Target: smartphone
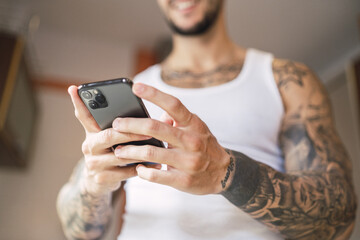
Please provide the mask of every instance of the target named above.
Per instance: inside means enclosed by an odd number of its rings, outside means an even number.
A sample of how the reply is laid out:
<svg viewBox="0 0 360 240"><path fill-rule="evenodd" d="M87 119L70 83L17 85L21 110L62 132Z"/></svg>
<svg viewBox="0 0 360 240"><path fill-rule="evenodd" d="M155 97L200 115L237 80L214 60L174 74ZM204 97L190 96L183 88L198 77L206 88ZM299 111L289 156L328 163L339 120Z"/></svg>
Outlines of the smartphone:
<svg viewBox="0 0 360 240"><path fill-rule="evenodd" d="M112 127L112 123L116 118L120 117L124 118L128 117L137 118L148 118L150 117L141 99L132 92L132 86L133 84L131 80L127 78L119 78L115 79L102 81L83 84L79 86L78 93L87 108L99 126L102 130ZM159 147L164 147L163 142L153 138L147 140L130 142L113 146L113 150L119 145L153 145Z"/></svg>

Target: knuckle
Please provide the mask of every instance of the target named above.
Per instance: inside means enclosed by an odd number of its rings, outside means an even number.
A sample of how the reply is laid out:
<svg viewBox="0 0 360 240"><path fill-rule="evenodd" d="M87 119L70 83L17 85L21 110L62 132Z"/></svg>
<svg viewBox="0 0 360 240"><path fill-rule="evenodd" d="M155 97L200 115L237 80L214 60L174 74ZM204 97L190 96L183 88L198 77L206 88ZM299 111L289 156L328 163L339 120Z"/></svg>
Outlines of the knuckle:
<svg viewBox="0 0 360 240"><path fill-rule="evenodd" d="M94 137L87 137L87 139L83 142L82 146L82 150L84 155L93 155L95 153L96 141L93 140L95 140Z"/></svg>
<svg viewBox="0 0 360 240"><path fill-rule="evenodd" d="M112 133L111 129L106 129L102 131L102 140L104 143L108 143L112 140L113 136L113 131Z"/></svg>
<svg viewBox="0 0 360 240"><path fill-rule="evenodd" d="M198 115L192 113L190 118L189 121L190 122L201 125L198 127L201 127L201 129L203 124L200 123L204 123L203 122Z"/></svg>
<svg viewBox="0 0 360 240"><path fill-rule="evenodd" d="M195 154L189 158L188 165L188 169L191 171L196 172L201 170L202 168L202 163L200 154Z"/></svg>
<svg viewBox="0 0 360 240"><path fill-rule="evenodd" d="M98 164L99 165L97 161L93 160L87 160L86 162L86 166L89 171L94 171L98 168Z"/></svg>
<svg viewBox="0 0 360 240"><path fill-rule="evenodd" d="M187 135L186 132L183 131L176 128L173 128L174 135L176 139L178 139L182 140L186 142L187 139L186 138Z"/></svg>
<svg viewBox="0 0 360 240"><path fill-rule="evenodd" d="M156 90L150 87L146 89L148 90L145 92L147 92L147 96L151 98L155 97L157 92L156 91Z"/></svg>
<svg viewBox="0 0 360 240"><path fill-rule="evenodd" d="M160 122L152 120L150 120L148 121L146 126L149 132L155 132L159 131L161 124L160 126Z"/></svg>
<svg viewBox="0 0 360 240"><path fill-rule="evenodd" d="M129 127L129 122L127 118L117 118L116 121L117 125L116 123L117 127L116 125L117 130L119 130L126 131Z"/></svg>
<svg viewBox="0 0 360 240"><path fill-rule="evenodd" d="M84 155L86 155L90 153L88 141L85 140L82 144L82 147L81 148Z"/></svg>
<svg viewBox="0 0 360 240"><path fill-rule="evenodd" d="M104 185L107 181L105 180L107 179L105 174L97 174L95 177L95 182L100 185Z"/></svg>
<svg viewBox="0 0 360 240"><path fill-rule="evenodd" d="M155 150L152 146L148 145L145 148L144 152L144 156L145 160L149 160L154 159L155 154Z"/></svg>
<svg viewBox="0 0 360 240"><path fill-rule="evenodd" d="M148 174L148 180L152 182L156 182L158 178L156 173L154 171L150 171Z"/></svg>
<svg viewBox="0 0 360 240"><path fill-rule="evenodd" d="M169 102L169 108L173 111L175 111L179 109L182 105L181 101L179 99L175 98L174 98L170 101Z"/></svg>
<svg viewBox="0 0 360 240"><path fill-rule="evenodd" d="M134 135L130 133L120 133L122 134L121 138L125 141L133 141L134 139Z"/></svg>
<svg viewBox="0 0 360 240"><path fill-rule="evenodd" d="M203 142L201 138L195 135L187 135L186 140L187 141L189 145L191 150L194 151L198 151L202 150Z"/></svg>

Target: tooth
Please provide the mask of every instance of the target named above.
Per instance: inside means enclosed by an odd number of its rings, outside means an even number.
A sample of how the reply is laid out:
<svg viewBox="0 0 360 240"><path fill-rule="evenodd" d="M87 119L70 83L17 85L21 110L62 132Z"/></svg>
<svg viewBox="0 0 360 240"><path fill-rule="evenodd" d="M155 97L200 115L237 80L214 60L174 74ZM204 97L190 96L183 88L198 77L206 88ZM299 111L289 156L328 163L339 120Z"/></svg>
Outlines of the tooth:
<svg viewBox="0 0 360 240"><path fill-rule="evenodd" d="M179 10L182 10L190 7L194 5L194 2L193 1L189 1L187 2L179 2L177 6Z"/></svg>

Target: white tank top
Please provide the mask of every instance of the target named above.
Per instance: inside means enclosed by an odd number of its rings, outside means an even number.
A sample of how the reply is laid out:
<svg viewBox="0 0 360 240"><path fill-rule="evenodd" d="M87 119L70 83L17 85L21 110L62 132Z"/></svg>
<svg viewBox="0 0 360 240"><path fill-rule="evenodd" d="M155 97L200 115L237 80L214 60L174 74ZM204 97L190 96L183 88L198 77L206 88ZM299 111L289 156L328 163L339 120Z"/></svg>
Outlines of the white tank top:
<svg viewBox="0 0 360 240"><path fill-rule="evenodd" d="M155 87L180 99L185 106L192 112L196 114L205 122L220 144L224 147L241 152L256 160L266 164L279 171L283 171L283 160L278 142L278 136L284 111L283 104L272 73L272 55L253 49L248 49L243 67L237 78L227 83L218 86L196 89L187 89L170 86L163 82L161 78L161 69L159 65L155 65L136 76L135 81L142 82ZM125 188L127 197L123 228L117 240L137 240L141 239L168 240L184 240L207 239L227 240L250 239L282 239L279 235L270 231L262 223L258 222L232 204L221 195L209 195L201 196L188 194L169 187L148 182L136 177L128 180ZM149 102L144 102L151 116L156 119L162 115L163 111Z"/></svg>

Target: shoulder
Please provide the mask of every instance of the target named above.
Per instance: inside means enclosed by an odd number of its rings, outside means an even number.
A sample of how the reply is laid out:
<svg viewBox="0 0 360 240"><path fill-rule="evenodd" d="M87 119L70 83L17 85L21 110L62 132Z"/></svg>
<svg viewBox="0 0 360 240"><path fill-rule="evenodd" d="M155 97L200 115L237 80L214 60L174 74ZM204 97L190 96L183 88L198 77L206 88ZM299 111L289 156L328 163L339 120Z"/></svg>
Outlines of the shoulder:
<svg viewBox="0 0 360 240"><path fill-rule="evenodd" d="M286 85L291 82L292 83L299 86L303 86L305 77L306 78L312 77L313 73L309 67L302 63L286 59L282 59L274 58L272 63L272 67L276 83L277 83L279 87L282 87Z"/></svg>
<svg viewBox="0 0 360 240"><path fill-rule="evenodd" d="M274 58L272 63L272 67L274 78L279 90L283 100L286 109L291 109L300 107L300 106L308 103L312 99L314 95L323 99L327 99L327 94L325 89L321 81L311 69L306 65L302 63L286 59L280 59Z"/></svg>
<svg viewBox="0 0 360 240"><path fill-rule="evenodd" d="M136 82L140 82L144 83L149 84L149 80L150 81L160 74L161 69L159 64L156 64L149 67L143 71L139 73L134 77L133 81Z"/></svg>

